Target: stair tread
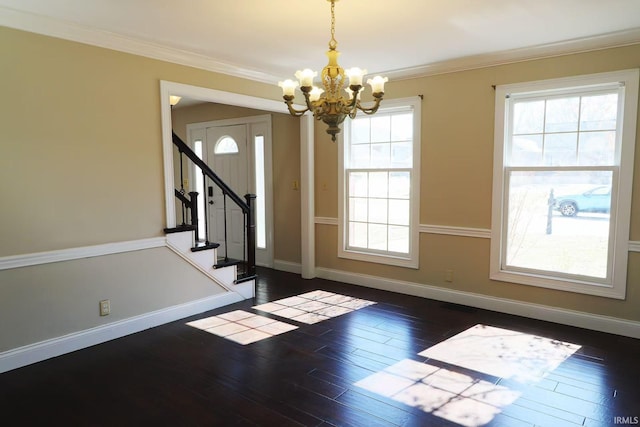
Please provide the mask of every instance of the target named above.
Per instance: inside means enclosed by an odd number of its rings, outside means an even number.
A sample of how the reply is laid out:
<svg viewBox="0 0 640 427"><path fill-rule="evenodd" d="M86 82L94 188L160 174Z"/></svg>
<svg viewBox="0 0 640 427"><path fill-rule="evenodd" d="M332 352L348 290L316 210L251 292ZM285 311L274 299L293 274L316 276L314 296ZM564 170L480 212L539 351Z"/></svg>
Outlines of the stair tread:
<svg viewBox="0 0 640 427"><path fill-rule="evenodd" d="M211 242L207 243L203 242L197 242L195 246L191 248L191 251L194 252L202 251L210 249L215 249L219 247L220 245L219 243Z"/></svg>
<svg viewBox="0 0 640 427"><path fill-rule="evenodd" d="M175 227L169 228L164 228L164 232L168 234L172 233L176 233L186 231L192 231L196 230L196 227L192 225L186 224L182 225L180 225Z"/></svg>
<svg viewBox="0 0 640 427"><path fill-rule="evenodd" d="M235 265L243 264L246 261L235 259L229 258L225 260L224 258L219 258L213 266L214 269L219 268Z"/></svg>
<svg viewBox="0 0 640 427"><path fill-rule="evenodd" d="M254 274L244 274L242 275L238 275L238 277L234 282L234 284L238 284L252 280L256 279L258 275Z"/></svg>

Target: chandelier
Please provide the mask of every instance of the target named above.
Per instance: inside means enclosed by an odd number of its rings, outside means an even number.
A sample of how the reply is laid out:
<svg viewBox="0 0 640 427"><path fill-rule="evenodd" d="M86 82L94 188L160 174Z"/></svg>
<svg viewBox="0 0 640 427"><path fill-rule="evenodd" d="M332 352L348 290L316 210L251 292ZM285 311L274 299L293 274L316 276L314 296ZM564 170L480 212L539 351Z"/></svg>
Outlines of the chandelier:
<svg viewBox="0 0 640 427"><path fill-rule="evenodd" d="M322 89L313 85L313 80L318 73L309 69L299 70L294 74L299 82L288 79L277 84L283 89L283 97L291 115L298 117L311 110L316 120L321 120L328 126L327 133L331 135L332 141L336 142L336 136L341 130L339 125L343 123L346 117L355 118L358 110L368 114L373 114L377 111L384 94L384 83L389 80L385 77L377 76L366 81L371 86L374 103L370 108L363 107L360 102L363 78L367 71L356 67L345 70L338 64L337 42L335 38L335 16L334 9L336 0L328 0L331 4L331 38L329 42L329 49L326 54L328 58L328 63L321 72ZM294 93L298 83L305 98L306 108L298 111L293 107ZM349 85L345 88L345 74L349 80ZM343 88L346 92L347 98L343 94Z"/></svg>

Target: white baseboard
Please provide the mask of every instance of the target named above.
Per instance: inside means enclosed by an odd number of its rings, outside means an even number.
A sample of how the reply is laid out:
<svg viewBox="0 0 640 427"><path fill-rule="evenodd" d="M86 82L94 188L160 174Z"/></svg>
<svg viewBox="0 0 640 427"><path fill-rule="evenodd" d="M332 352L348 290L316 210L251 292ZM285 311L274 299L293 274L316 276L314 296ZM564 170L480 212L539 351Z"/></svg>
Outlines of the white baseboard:
<svg viewBox="0 0 640 427"><path fill-rule="evenodd" d="M636 338L640 338L640 322L576 311L543 305L529 303L442 288L435 286L395 280L325 268L316 268L317 277L357 285L399 293L470 306L510 314L604 332Z"/></svg>
<svg viewBox="0 0 640 427"><path fill-rule="evenodd" d="M288 272L297 274L301 274L302 270L302 267L300 263L296 263L288 261L280 260L274 260L274 264L273 268L276 270Z"/></svg>
<svg viewBox="0 0 640 427"><path fill-rule="evenodd" d="M197 314L241 301L242 297L238 294L233 292L226 293L188 302L108 324L18 348L0 353L0 373L8 371L34 363L118 338L147 329Z"/></svg>

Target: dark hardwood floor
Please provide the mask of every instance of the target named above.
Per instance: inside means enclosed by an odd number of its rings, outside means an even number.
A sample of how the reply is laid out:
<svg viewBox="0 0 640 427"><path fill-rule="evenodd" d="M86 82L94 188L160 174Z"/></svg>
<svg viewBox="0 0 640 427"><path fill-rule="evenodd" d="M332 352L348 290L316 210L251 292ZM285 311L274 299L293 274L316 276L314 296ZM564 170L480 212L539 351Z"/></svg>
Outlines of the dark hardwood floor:
<svg viewBox="0 0 640 427"><path fill-rule="evenodd" d="M503 314L318 279L304 280L297 275L259 268L258 292L255 298L12 371L0 375L0 418L5 426L57 425L74 426L221 426L236 425L257 426L432 426L479 425L512 426L607 426L637 423L640 415L640 340L636 340ZM538 381L520 381L417 355L425 350L479 324L547 338L555 346L564 341L581 347ZM253 306L318 289L373 301L377 304L314 324L306 324L255 310ZM245 346L185 324L191 321L236 310L242 310L296 325L297 329ZM417 379L415 390L431 390L425 394L414 393L403 401L392 389L395 383L382 378L381 387L363 387L367 379L401 363L469 380L478 387L494 387L494 394L483 392L472 395L462 391L449 399L450 393L425 386L430 381ZM477 411L485 411L479 419Z"/></svg>

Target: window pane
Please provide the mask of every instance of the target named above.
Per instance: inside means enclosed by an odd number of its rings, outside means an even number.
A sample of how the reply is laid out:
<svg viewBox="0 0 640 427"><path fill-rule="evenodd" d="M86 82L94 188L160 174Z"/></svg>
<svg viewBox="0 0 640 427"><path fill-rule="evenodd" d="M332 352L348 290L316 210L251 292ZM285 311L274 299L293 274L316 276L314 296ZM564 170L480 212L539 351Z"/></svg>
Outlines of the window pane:
<svg viewBox="0 0 640 427"><path fill-rule="evenodd" d="M578 130L578 124L580 101L580 97L568 98L552 99L547 101L545 124L545 132L553 132L576 131Z"/></svg>
<svg viewBox="0 0 640 427"><path fill-rule="evenodd" d="M617 108L617 104L618 98L617 94L607 94L605 95L586 96L582 98L580 128L581 131L592 130L616 130Z"/></svg>
<svg viewBox="0 0 640 427"><path fill-rule="evenodd" d="M405 113L403 114L397 114L392 116L391 121L391 141L411 141L413 138L413 113Z"/></svg>
<svg viewBox="0 0 640 427"><path fill-rule="evenodd" d="M544 164L548 166L571 166L577 164L577 133L558 133L545 135L544 142Z"/></svg>
<svg viewBox="0 0 640 427"><path fill-rule="evenodd" d="M370 172L369 175L369 197L373 197L386 198L388 195L388 172Z"/></svg>
<svg viewBox="0 0 640 427"><path fill-rule="evenodd" d="M348 176L349 182L349 195L357 197L368 197L368 172L350 172Z"/></svg>
<svg viewBox="0 0 640 427"><path fill-rule="evenodd" d="M255 160L256 198L256 246L259 248L266 248L266 204L265 175L264 138L261 134L255 137Z"/></svg>
<svg viewBox="0 0 640 427"><path fill-rule="evenodd" d="M218 141L215 146L214 151L215 154L231 154L238 153L238 148L237 144L233 138L228 136L225 136Z"/></svg>
<svg viewBox="0 0 640 427"><path fill-rule="evenodd" d="M528 135L526 136L514 136L512 140L511 155L511 161L508 163L512 166L537 166L542 164L543 135Z"/></svg>
<svg viewBox="0 0 640 427"><path fill-rule="evenodd" d="M514 267L601 278L607 277L611 198L610 189L613 176L611 171L569 171L545 172L520 171L510 173L508 217L508 237L506 243L506 265ZM551 191L553 191L554 198L550 205Z"/></svg>
<svg viewBox="0 0 640 427"><path fill-rule="evenodd" d="M384 143L382 144L371 144L371 168L388 168L390 165L390 143Z"/></svg>
<svg viewBox="0 0 640 427"><path fill-rule="evenodd" d="M389 218L388 220L389 224L402 225L409 225L410 213L410 207L409 200L398 200L391 199L389 202Z"/></svg>
<svg viewBox="0 0 640 427"><path fill-rule="evenodd" d="M389 197L399 199L409 199L410 193L410 172L389 172Z"/></svg>
<svg viewBox="0 0 640 427"><path fill-rule="evenodd" d="M400 142L391 144L391 168L411 168L413 161L412 155L413 149L411 142Z"/></svg>
<svg viewBox="0 0 640 427"><path fill-rule="evenodd" d="M602 132L585 132L580 134L578 154L578 161L580 165L613 165L615 161L614 155L615 153L615 131L604 131Z"/></svg>
<svg viewBox="0 0 640 427"><path fill-rule="evenodd" d="M366 222L368 219L367 211L368 207L366 198L349 198L349 221L357 221Z"/></svg>
<svg viewBox="0 0 640 427"><path fill-rule="evenodd" d="M349 246L352 247L367 248L367 242L368 228L366 223L350 222L349 225Z"/></svg>
<svg viewBox="0 0 640 427"><path fill-rule="evenodd" d="M369 143L370 139L370 118L359 118L351 121L351 144Z"/></svg>
<svg viewBox="0 0 640 427"><path fill-rule="evenodd" d="M373 249L387 251L387 226L378 224L369 224L368 228L369 232L368 234L369 246L370 249Z"/></svg>
<svg viewBox="0 0 640 427"><path fill-rule="evenodd" d="M369 199L369 222L376 223L387 223L388 214L387 216L388 203L387 199Z"/></svg>
<svg viewBox="0 0 640 427"><path fill-rule="evenodd" d="M393 252L402 253L409 253L409 227L389 226L388 246L388 250Z"/></svg>
<svg viewBox="0 0 640 427"><path fill-rule="evenodd" d="M370 119L371 125L371 142L389 142L391 133L391 120L390 116L386 115L376 116Z"/></svg>
<svg viewBox="0 0 640 427"><path fill-rule="evenodd" d="M351 146L349 163L352 168L368 168L370 163L370 145L366 144L364 145L355 145Z"/></svg>
<svg viewBox="0 0 640 427"><path fill-rule="evenodd" d="M513 131L514 134L522 134L541 133L544 128L544 117L545 101L541 100L539 101L535 101L517 102L514 106Z"/></svg>

